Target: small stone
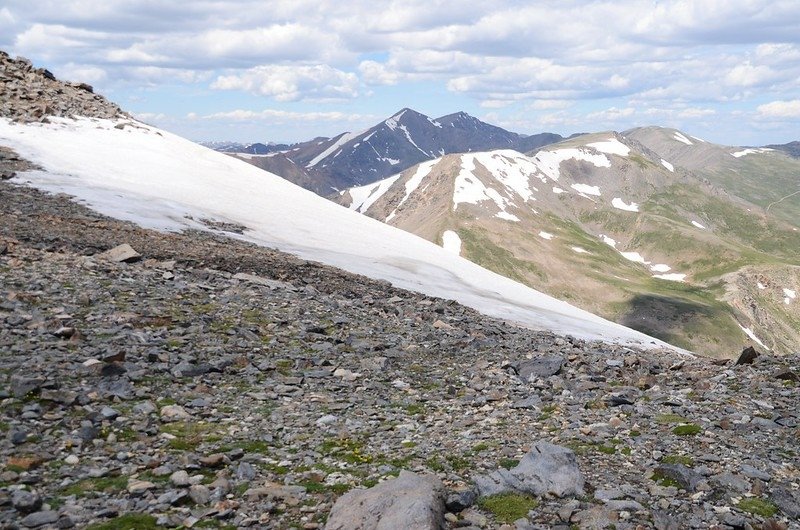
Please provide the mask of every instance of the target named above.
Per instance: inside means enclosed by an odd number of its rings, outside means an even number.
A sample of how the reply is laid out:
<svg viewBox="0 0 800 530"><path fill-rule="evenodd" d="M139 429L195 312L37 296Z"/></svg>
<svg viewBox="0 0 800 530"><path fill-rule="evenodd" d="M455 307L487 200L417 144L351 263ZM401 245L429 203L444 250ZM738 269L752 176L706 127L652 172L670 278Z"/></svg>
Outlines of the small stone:
<svg viewBox="0 0 800 530"><path fill-rule="evenodd" d="M202 505L207 504L210 500L211 496L211 492L206 486L199 484L190 486L189 491L189 495L192 500L197 504Z"/></svg>
<svg viewBox="0 0 800 530"><path fill-rule="evenodd" d="M161 408L160 413L162 421L170 422L187 420L191 418L191 416L182 406L176 405L168 405Z"/></svg>
<svg viewBox="0 0 800 530"><path fill-rule="evenodd" d="M200 458L199 463L205 467L218 467L228 462L226 455L220 453L216 453Z"/></svg>
<svg viewBox="0 0 800 530"><path fill-rule="evenodd" d="M66 462L64 463L71 465L75 465L79 463L79 457L73 454L66 457L64 461Z"/></svg>
<svg viewBox="0 0 800 530"><path fill-rule="evenodd" d="M190 485L190 480L189 475L185 470L180 470L175 472L170 475L170 480L173 485L179 487L184 487Z"/></svg>
<svg viewBox="0 0 800 530"><path fill-rule="evenodd" d="M140 480L134 480L129 483L127 489L128 492L134 495L140 495L149 490L156 488L156 485L152 482Z"/></svg>

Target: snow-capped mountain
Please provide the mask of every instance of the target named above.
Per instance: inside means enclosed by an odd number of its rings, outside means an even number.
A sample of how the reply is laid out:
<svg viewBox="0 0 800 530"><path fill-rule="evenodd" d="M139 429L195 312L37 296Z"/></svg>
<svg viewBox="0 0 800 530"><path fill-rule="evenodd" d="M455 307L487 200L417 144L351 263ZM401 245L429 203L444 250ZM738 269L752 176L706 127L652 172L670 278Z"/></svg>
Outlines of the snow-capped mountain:
<svg viewBox="0 0 800 530"><path fill-rule="evenodd" d="M717 146L672 129L645 128L619 133L610 132L585 135L524 154L509 150L451 155L423 163L381 181L343 191L337 200L351 209L412 232L495 271L610 318L691 349L723 355L756 338L767 348L789 352L800 340L800 307L784 291L796 292L800 286L800 214L800 194L791 195L785 179L800 173L800 162L776 151ZM755 168L770 169L756 175Z"/></svg>
<svg viewBox="0 0 800 530"><path fill-rule="evenodd" d="M561 140L561 135L546 133L530 136L523 136L486 123L463 112L456 113L434 119L413 110L406 108L364 131L343 133L333 138L321 138L279 149L290 163L298 167L288 170L284 161L278 166L278 160L259 160L258 166L323 195L355 185L367 184L397 173L422 161L434 159L446 154L497 149L531 149ZM260 152L248 149L241 152L252 154L268 154L276 150ZM301 174L309 178L296 179Z"/></svg>

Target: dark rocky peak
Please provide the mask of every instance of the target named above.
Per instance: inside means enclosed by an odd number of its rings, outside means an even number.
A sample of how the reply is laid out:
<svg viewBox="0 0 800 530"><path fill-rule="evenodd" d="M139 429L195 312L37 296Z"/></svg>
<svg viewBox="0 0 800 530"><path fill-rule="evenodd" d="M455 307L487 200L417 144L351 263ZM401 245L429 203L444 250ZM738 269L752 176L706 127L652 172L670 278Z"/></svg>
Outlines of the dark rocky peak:
<svg viewBox="0 0 800 530"><path fill-rule="evenodd" d="M94 93L93 87L84 83L73 83L60 81L49 71L43 68L35 68L29 60L21 57L12 58L6 52L0 51L0 116L23 122L46 121L49 116L62 117L82 117L104 118L129 117L117 105Z"/></svg>

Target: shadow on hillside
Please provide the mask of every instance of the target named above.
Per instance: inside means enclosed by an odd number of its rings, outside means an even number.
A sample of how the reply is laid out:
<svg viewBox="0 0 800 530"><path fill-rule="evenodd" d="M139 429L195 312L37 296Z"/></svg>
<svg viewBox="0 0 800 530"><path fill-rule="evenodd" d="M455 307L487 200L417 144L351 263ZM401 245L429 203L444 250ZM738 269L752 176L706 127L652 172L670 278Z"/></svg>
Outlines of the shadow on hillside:
<svg viewBox="0 0 800 530"><path fill-rule="evenodd" d="M687 343L685 330L694 320L713 318L713 309L705 305L668 297L652 295L637 295L629 303L629 311L619 320L621 324L669 343L681 346Z"/></svg>

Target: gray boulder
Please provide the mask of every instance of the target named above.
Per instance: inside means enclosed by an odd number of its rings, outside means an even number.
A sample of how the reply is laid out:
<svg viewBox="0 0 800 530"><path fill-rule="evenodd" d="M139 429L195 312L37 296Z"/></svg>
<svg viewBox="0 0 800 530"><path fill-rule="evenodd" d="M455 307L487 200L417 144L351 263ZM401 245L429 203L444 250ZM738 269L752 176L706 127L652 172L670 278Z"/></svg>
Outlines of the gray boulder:
<svg viewBox="0 0 800 530"><path fill-rule="evenodd" d="M476 477L475 484L482 497L513 491L537 495L547 495L560 497L583 494L585 480L578 466L574 453L570 449L545 442L538 442L523 458L517 466L509 470L499 469L487 475Z"/></svg>
<svg viewBox="0 0 800 530"><path fill-rule="evenodd" d="M545 355L526 360L520 362L517 368L518 375L522 381L527 382L532 378L546 378L558 374L561 370L566 360L562 355Z"/></svg>
<svg viewBox="0 0 800 530"><path fill-rule="evenodd" d="M440 480L432 475L420 475L402 470L398 478L389 480L368 489L353 490L340 497L333 507L326 525L326 530L393 530L401 528L408 530L438 530L443 526L444 508L444 487Z"/></svg>

